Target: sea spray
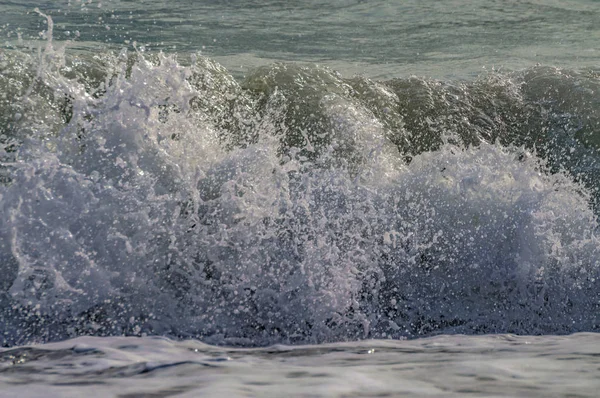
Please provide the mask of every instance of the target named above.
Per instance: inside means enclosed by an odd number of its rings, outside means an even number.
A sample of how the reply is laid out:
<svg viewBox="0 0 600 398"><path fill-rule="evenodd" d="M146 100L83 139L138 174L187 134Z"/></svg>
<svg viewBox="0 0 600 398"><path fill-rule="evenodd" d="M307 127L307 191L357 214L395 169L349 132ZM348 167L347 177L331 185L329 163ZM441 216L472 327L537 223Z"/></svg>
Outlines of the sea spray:
<svg viewBox="0 0 600 398"><path fill-rule="evenodd" d="M345 78L325 67L279 63L258 69L240 83L213 60L197 55L186 61L169 54L123 53L77 58L54 46L48 17L47 45L35 56L17 50L2 54L7 100L2 103L3 184L0 188L0 258L2 270L0 322L5 345L86 335L159 334L230 344L315 343L363 338L401 338L443 333L566 333L598 330L600 248L595 209L597 167L596 108L579 105L581 91L589 104L597 101L598 76L539 67L512 74L495 73L472 82L444 82L414 77L383 82L360 78ZM559 97L546 87L556 86Z"/></svg>

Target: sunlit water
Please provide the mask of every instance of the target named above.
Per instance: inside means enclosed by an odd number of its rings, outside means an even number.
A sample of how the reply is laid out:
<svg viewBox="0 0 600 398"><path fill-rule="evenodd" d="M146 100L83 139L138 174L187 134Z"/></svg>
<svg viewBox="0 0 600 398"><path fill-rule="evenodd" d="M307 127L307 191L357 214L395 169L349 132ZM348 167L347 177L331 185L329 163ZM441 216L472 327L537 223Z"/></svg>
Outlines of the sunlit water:
<svg viewBox="0 0 600 398"><path fill-rule="evenodd" d="M0 343L0 395L5 396L228 396L233 395L284 396L594 396L599 384L600 243L598 221L600 210L600 7L594 1L466 2L177 2L74 1L0 4L0 33L6 37L0 53Z"/></svg>

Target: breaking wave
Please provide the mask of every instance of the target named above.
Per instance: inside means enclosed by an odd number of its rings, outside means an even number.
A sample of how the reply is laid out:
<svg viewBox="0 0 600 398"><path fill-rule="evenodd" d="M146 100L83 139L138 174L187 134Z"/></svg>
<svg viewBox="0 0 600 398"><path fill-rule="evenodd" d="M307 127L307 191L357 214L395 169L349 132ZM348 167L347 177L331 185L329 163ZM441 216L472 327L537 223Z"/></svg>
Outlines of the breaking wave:
<svg viewBox="0 0 600 398"><path fill-rule="evenodd" d="M0 329L4 346L62 339L82 335L162 335L199 338L208 343L251 345L278 343L315 343L366 338L406 338L442 333L567 333L599 330L600 283L598 223L600 123L600 74L593 70L573 71L541 66L517 72L489 73L473 81L442 81L417 77L379 81L358 77L347 78L319 65L275 64L257 69L240 82L209 58L171 54L147 54L143 51L74 56L51 40L51 19L48 42L37 54L12 49L0 53Z"/></svg>

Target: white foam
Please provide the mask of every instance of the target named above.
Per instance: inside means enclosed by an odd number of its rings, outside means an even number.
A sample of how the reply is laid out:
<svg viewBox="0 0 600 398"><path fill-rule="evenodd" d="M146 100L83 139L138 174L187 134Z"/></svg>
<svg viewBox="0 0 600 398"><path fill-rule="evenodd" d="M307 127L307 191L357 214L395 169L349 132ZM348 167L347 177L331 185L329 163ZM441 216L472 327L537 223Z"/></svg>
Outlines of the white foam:
<svg viewBox="0 0 600 398"><path fill-rule="evenodd" d="M520 156L521 150L491 144L465 149L447 144L437 151L416 156L409 165L403 164L369 111L333 103L327 108L337 130L332 146L345 145L348 162L305 161L279 157L279 141L269 138L268 123L259 124L258 143L226 151L220 146L218 128L199 110L189 106L191 97L208 95L189 85L190 68L178 64L174 58L161 55L155 63L142 59L128 70L125 62L117 63L115 76L106 80L106 93L97 99L86 94L81 84L65 78L47 79L46 84L72 85L73 117L59 134L42 134L24 142L11 172L12 184L0 187L1 257L15 259L16 275L7 293L18 303L71 322L69 317L94 307L120 305L125 315L112 314L117 333L139 322L134 332L163 332L199 335L212 341L257 344L279 341L312 342L363 337L403 336L442 330L510 330L527 332L588 330L598 326L588 312L597 304L589 293L597 292L600 254L596 220L584 189L561 174L547 175L536 156Z"/></svg>

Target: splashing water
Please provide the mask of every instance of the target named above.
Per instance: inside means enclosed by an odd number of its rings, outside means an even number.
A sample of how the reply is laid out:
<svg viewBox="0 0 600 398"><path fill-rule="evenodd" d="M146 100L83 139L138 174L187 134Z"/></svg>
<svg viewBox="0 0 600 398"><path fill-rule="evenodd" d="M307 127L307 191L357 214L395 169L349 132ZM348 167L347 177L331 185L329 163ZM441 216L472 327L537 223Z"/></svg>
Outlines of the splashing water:
<svg viewBox="0 0 600 398"><path fill-rule="evenodd" d="M277 64L260 68L240 83L215 62L197 55L183 61L167 54L103 53L90 58L70 56L52 42L52 19L39 12L48 22L46 47L38 53L2 52L1 150L0 223L0 327L5 345L62 339L82 335L159 334L229 344L315 343L366 338L399 338L445 333L566 333L598 330L600 242L597 237L598 107L598 75L538 67L514 74L492 74L470 83L451 83L415 78L378 82L363 78L347 79L324 67ZM548 100L549 87L555 88L562 101Z"/></svg>

